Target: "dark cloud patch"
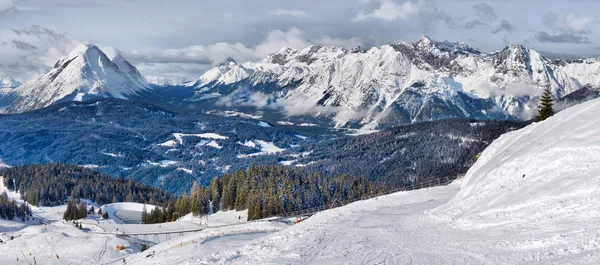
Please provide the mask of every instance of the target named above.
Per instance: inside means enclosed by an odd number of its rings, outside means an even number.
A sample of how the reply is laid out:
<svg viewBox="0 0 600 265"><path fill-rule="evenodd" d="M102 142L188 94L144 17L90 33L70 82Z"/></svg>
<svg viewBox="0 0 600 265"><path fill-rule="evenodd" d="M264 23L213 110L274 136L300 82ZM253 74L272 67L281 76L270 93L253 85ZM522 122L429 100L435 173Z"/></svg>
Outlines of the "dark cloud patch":
<svg viewBox="0 0 600 265"><path fill-rule="evenodd" d="M11 29L17 36L29 36L34 37L45 40L52 43L67 43L72 41L72 37L65 33L59 33L53 30L38 25L34 25L27 29Z"/></svg>
<svg viewBox="0 0 600 265"><path fill-rule="evenodd" d="M464 17L453 17L448 15L444 15L444 21L448 27L448 28L453 29L472 29L476 27L486 27L490 26L488 24L476 19L474 20L468 20Z"/></svg>
<svg viewBox="0 0 600 265"><path fill-rule="evenodd" d="M37 47L36 46L23 41L17 40L13 40L9 42L2 42L2 45L10 45L15 48L25 51L33 51L37 49Z"/></svg>
<svg viewBox="0 0 600 265"><path fill-rule="evenodd" d="M590 41L587 37L579 35L564 33L562 33L554 35L548 33L544 31L539 31L535 36L536 40L542 43L562 43L579 44L583 44L590 43Z"/></svg>
<svg viewBox="0 0 600 265"><path fill-rule="evenodd" d="M493 7L488 4L484 3L481 3L474 5L473 8L476 12L479 18L484 21L490 22L492 21L496 21L498 17L497 12Z"/></svg>
<svg viewBox="0 0 600 265"><path fill-rule="evenodd" d="M504 19L503 18L500 22L500 24L492 30L492 34L496 34L502 32L506 32L510 34L511 33L518 30L518 28L514 25L508 21Z"/></svg>
<svg viewBox="0 0 600 265"><path fill-rule="evenodd" d="M467 29L471 29L480 26L489 26L488 24L484 23L479 20L473 20L465 23L464 27Z"/></svg>
<svg viewBox="0 0 600 265"><path fill-rule="evenodd" d="M562 11L558 13L552 12L547 12L541 15L543 24L550 29L557 32L568 34L587 34L591 33L591 24L598 20L594 18L579 15L577 13L566 11Z"/></svg>

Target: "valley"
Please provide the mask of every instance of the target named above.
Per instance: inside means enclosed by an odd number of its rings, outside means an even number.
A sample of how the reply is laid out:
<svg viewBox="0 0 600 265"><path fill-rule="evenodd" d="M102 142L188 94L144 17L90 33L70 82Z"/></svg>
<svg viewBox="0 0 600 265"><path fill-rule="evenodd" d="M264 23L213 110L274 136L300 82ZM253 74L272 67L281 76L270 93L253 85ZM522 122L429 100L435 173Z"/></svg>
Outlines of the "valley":
<svg viewBox="0 0 600 265"><path fill-rule="evenodd" d="M597 45L600 1L437 1L433 0L279 1L158 1L0 0L0 264L162 265L167 264L487 264L600 264L600 177L600 51Z"/></svg>

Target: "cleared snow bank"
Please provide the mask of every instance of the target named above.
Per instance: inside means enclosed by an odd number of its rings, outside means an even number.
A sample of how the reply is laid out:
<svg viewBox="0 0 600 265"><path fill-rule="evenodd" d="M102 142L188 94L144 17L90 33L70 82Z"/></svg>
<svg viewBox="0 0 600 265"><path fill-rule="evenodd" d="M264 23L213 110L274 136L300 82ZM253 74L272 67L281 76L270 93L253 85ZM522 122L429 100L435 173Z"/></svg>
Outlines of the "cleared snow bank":
<svg viewBox="0 0 600 265"><path fill-rule="evenodd" d="M504 135L492 143L482 154L478 161L469 171L458 194L446 205L431 212L431 217L457 221L456 225L472 228L483 226L515 223L538 226L545 223L555 225L575 226L574 222L587 223L591 220L600 218L600 119L600 100L595 100L567 109L544 121Z"/></svg>

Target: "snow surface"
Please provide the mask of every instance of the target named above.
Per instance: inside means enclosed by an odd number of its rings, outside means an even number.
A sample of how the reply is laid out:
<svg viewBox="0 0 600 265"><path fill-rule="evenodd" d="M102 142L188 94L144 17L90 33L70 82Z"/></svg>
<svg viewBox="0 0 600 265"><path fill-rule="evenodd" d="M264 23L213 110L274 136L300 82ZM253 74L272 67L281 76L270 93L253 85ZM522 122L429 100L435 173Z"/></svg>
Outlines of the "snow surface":
<svg viewBox="0 0 600 265"><path fill-rule="evenodd" d="M205 145L208 146L218 149L222 149L223 147L213 140L214 141L212 141L209 142Z"/></svg>
<svg viewBox="0 0 600 265"><path fill-rule="evenodd" d="M220 135L216 133L209 133L193 134L173 133L172 135L174 136L179 143L179 144L183 144L183 137L197 137L201 138L210 139L223 140L228 139L228 137Z"/></svg>
<svg viewBox="0 0 600 265"><path fill-rule="evenodd" d="M184 168L178 168L176 169L184 172L185 172L189 174L192 174L193 172L193 170Z"/></svg>
<svg viewBox="0 0 600 265"><path fill-rule="evenodd" d="M118 224L122 224L126 222L120 218L118 212L135 212L139 213L139 218L141 221L141 214L143 210L144 204L139 203L127 202L120 203L114 203L101 206L103 212L107 212L111 220ZM148 212L156 206L153 205L145 205Z"/></svg>
<svg viewBox="0 0 600 265"><path fill-rule="evenodd" d="M258 125L262 127L268 127L266 128L271 127L272 127L272 126L268 124L269 123L263 121L259 121L258 124Z"/></svg>
<svg viewBox="0 0 600 265"><path fill-rule="evenodd" d="M455 220L457 225L464 227L503 225L535 226L548 225L556 227L578 227L584 231L589 220L600 219L600 206L597 202L600 189L600 179L598 175L600 169L600 100L593 100L565 110L542 122L531 125L521 130L503 135L485 150L465 178L464 184L457 196L447 205L436 211L440 218Z"/></svg>
<svg viewBox="0 0 600 265"><path fill-rule="evenodd" d="M141 165L152 166L157 166L165 168L168 167L176 165L178 163L177 161L167 160L162 160L158 162L155 162L148 160L146 162Z"/></svg>
<svg viewBox="0 0 600 265"><path fill-rule="evenodd" d="M113 157L118 157L120 158L125 157L121 154L117 154L108 152L101 152L101 154L102 154Z"/></svg>
<svg viewBox="0 0 600 265"><path fill-rule="evenodd" d="M168 147L172 148L177 146L177 142L173 140L170 140L166 141L162 143L156 144L159 146Z"/></svg>
<svg viewBox="0 0 600 265"><path fill-rule="evenodd" d="M252 141L248 141L243 144L244 145L250 147L255 147L260 146L261 151L256 153L248 154L242 154L236 156L239 158L245 158L255 156L278 153L285 151L285 149L277 147L274 143L261 140L254 140Z"/></svg>
<svg viewBox="0 0 600 265"><path fill-rule="evenodd" d="M307 136L303 136L303 135L296 134L295 136L298 138L301 138L299 139L304 140L308 138Z"/></svg>

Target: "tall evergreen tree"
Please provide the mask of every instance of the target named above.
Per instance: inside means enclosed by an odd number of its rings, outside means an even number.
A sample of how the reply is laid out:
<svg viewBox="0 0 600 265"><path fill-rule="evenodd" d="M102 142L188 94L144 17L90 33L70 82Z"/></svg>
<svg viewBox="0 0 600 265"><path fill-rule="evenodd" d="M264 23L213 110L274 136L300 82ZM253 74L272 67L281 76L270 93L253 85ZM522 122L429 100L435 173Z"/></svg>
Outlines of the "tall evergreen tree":
<svg viewBox="0 0 600 265"><path fill-rule="evenodd" d="M77 213L78 211L77 219L87 218L87 204L83 201L81 201L78 207Z"/></svg>
<svg viewBox="0 0 600 265"><path fill-rule="evenodd" d="M550 87L547 87L544 91L542 96L540 99L540 104L538 108L538 114L536 117L537 121L542 121L554 115L552 93L551 95Z"/></svg>
<svg viewBox="0 0 600 265"><path fill-rule="evenodd" d="M210 198L213 204L213 211L215 212L219 210L220 209L220 205L222 190L222 186L219 177L214 177L210 185L210 193L211 197Z"/></svg>
<svg viewBox="0 0 600 265"><path fill-rule="evenodd" d="M141 215L141 220L143 224L144 224L148 223L149 219L148 218L148 213L147 208L145 203L143 206L143 207Z"/></svg>

